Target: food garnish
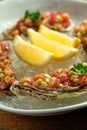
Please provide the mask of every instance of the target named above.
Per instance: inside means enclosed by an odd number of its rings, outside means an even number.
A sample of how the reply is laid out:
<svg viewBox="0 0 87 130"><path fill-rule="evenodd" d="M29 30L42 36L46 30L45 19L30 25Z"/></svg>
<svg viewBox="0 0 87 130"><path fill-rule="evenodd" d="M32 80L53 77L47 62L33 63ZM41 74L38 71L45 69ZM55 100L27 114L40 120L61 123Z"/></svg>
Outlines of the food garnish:
<svg viewBox="0 0 87 130"><path fill-rule="evenodd" d="M83 65L82 63L80 63L73 65L74 66L70 69L73 71L81 75L82 74L83 74L87 73L87 65Z"/></svg>
<svg viewBox="0 0 87 130"><path fill-rule="evenodd" d="M65 60L70 58L76 55L77 53L78 55L79 50L75 48L67 46L65 46L62 44L58 42L51 40L50 40L42 35L38 32L37 32L32 29L28 29L28 33L30 41L35 45L49 52L53 53L54 57L60 60Z"/></svg>
<svg viewBox="0 0 87 130"><path fill-rule="evenodd" d="M24 19L27 19L29 16L33 22L38 23L39 21L40 12L39 11L33 12L26 10L24 17Z"/></svg>
<svg viewBox="0 0 87 130"><path fill-rule="evenodd" d="M73 47L78 47L80 43L80 39L76 37L73 38L63 33L56 31L53 30L46 27L47 26L41 25L39 29L39 31L42 35L51 40L53 40L61 43L62 44Z"/></svg>
<svg viewBox="0 0 87 130"><path fill-rule="evenodd" d="M28 63L36 66L40 66L46 64L52 59L53 55L53 54L46 51L36 46L35 46L28 41L23 40L20 36L17 35L14 39L13 43L13 47L14 51L19 58L24 61Z"/></svg>
<svg viewBox="0 0 87 130"><path fill-rule="evenodd" d="M55 99L59 99L61 96L61 100L63 98L72 98L72 97L77 95L77 96L82 93L86 91L87 87L86 88L87 84L87 71L85 74L79 75L80 74L73 72L72 74L72 71L70 67L68 68L64 68L66 69L60 68L59 68L55 70L49 74L44 73L38 74L34 75L36 76L30 77L25 77L19 80L20 81L15 81L13 85L12 85L10 89L13 94L18 95L24 95L36 97L42 99L47 99L45 100L52 99L50 100ZM72 67L79 66L81 64L77 64ZM84 64L83 67L85 67ZM77 68L79 67L75 67ZM65 97L64 95L65 93Z"/></svg>

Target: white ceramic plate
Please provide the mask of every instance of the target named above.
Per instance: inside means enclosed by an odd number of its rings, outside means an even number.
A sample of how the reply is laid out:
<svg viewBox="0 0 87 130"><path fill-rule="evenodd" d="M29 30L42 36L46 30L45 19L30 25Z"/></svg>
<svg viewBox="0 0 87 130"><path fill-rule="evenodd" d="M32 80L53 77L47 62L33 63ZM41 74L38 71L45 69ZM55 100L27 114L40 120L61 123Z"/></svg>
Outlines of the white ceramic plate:
<svg viewBox="0 0 87 130"><path fill-rule="evenodd" d="M81 20L87 18L87 4L86 2L67 0L49 0L49 2L46 0L6 0L0 2L0 32L1 32L15 23L24 13L26 9L31 10L47 11L48 10L52 11L53 10L61 10L67 12L71 15L72 19L75 23L75 24L79 24ZM22 114L27 115L37 116L46 115L63 114L63 113L71 111L77 109L82 108L87 106L87 96L86 94L78 96L78 97L70 99L58 100L46 101L30 97L26 97L18 96L19 97L13 96L8 96L4 94L0 93L0 109L14 113ZM19 70L20 69L16 69L15 73L20 73ZM22 68L24 66L21 66L21 70ZM26 69L25 71L28 69L24 68Z"/></svg>

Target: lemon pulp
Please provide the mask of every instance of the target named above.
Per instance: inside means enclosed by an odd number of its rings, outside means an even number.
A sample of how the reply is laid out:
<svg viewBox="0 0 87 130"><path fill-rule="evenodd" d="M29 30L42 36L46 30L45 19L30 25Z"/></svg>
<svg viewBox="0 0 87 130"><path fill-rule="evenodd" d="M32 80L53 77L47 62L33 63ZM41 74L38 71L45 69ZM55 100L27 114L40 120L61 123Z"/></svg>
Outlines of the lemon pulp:
<svg viewBox="0 0 87 130"><path fill-rule="evenodd" d="M49 52L53 53L54 57L60 60L63 60L68 59L76 55L77 53L78 55L79 50L75 48L67 46L64 45L58 42L51 40L50 40L42 35L38 32L37 32L32 29L28 29L28 35L31 42L35 45Z"/></svg>
<svg viewBox="0 0 87 130"><path fill-rule="evenodd" d="M19 36L16 36L14 39L13 43L13 47L14 51L19 58L24 61L30 64L40 66L38 65L43 65L49 62L53 56L53 54L46 51L36 46L35 46L28 42L24 40Z"/></svg>
<svg viewBox="0 0 87 130"><path fill-rule="evenodd" d="M72 38L69 36L57 31L55 31L46 27L43 25L41 25L39 29L39 31L42 35L51 40L53 40L61 43L62 44L73 47L77 47L81 42L79 38L73 37L75 38Z"/></svg>

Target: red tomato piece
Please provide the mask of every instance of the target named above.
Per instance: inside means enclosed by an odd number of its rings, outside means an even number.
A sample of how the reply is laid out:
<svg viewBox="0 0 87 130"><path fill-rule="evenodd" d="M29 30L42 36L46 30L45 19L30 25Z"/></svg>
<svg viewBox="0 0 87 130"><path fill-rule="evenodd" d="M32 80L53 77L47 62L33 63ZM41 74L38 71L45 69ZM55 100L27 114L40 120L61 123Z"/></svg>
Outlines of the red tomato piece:
<svg viewBox="0 0 87 130"><path fill-rule="evenodd" d="M0 88L3 89L7 89L8 87L9 86L5 83L4 79L1 79L0 82Z"/></svg>
<svg viewBox="0 0 87 130"><path fill-rule="evenodd" d="M60 77L62 83L66 82L66 80L67 82L69 78L67 74L66 73L62 73L64 74Z"/></svg>
<svg viewBox="0 0 87 130"><path fill-rule="evenodd" d="M59 88L60 86L61 80L59 78L55 80L54 86L55 88Z"/></svg>
<svg viewBox="0 0 87 130"><path fill-rule="evenodd" d="M33 85L33 78L29 77L25 78L23 78L18 82L21 83L27 83L31 85Z"/></svg>
<svg viewBox="0 0 87 130"><path fill-rule="evenodd" d="M49 22L52 26L55 22L56 20L56 13L55 12L51 12L49 18Z"/></svg>
<svg viewBox="0 0 87 130"><path fill-rule="evenodd" d="M87 74L83 74L85 75L80 76L79 80L79 84L83 86L87 85Z"/></svg>
<svg viewBox="0 0 87 130"><path fill-rule="evenodd" d="M34 76L34 80L37 81L38 79L42 79L44 82L46 79L44 74L37 74Z"/></svg>

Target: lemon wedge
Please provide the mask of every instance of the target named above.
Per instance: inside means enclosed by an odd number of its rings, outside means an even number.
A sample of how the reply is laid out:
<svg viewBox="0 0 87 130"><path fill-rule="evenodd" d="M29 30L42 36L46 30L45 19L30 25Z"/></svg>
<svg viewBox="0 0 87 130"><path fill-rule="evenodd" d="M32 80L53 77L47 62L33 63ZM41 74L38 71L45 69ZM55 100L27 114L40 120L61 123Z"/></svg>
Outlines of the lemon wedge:
<svg viewBox="0 0 87 130"><path fill-rule="evenodd" d="M63 33L56 31L53 30L48 28L43 25L41 25L39 29L39 31L42 35L51 40L53 40L61 43L62 44L73 47L79 47L77 46L81 43L80 39L75 37L76 38L71 38L70 36L66 35Z"/></svg>
<svg viewBox="0 0 87 130"><path fill-rule="evenodd" d="M24 61L30 64L39 66L42 65L43 65L49 62L53 56L53 54L46 51L36 46L35 46L28 42L24 40L19 36L17 35L14 39L13 43L13 47L14 51L19 58Z"/></svg>
<svg viewBox="0 0 87 130"><path fill-rule="evenodd" d="M37 32L32 29L28 29L28 35L31 42L35 45L45 50L54 54L54 57L60 60L63 60L68 59L76 55L79 51L78 49L72 47L66 46L62 44L61 44L58 42L51 40L50 40L42 35L38 32Z"/></svg>

